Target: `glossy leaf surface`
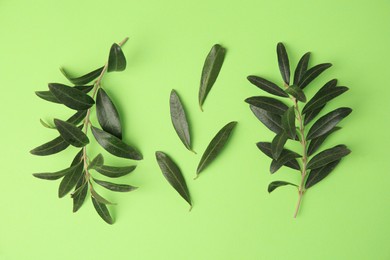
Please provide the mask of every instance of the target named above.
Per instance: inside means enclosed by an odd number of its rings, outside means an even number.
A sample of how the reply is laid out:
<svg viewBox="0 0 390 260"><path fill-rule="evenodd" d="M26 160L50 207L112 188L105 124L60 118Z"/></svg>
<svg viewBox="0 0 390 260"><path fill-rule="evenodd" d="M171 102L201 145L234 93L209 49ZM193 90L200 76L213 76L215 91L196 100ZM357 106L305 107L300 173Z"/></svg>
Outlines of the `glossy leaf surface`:
<svg viewBox="0 0 390 260"><path fill-rule="evenodd" d="M318 137L314 138L311 140L307 150L307 155L310 156L314 154L319 148L323 143L329 135L338 130L342 128L336 126L331 130L325 134Z"/></svg>
<svg viewBox="0 0 390 260"><path fill-rule="evenodd" d="M274 83L267 80L263 78L256 76L250 75L252 76L248 76L247 78L252 84L265 91L271 94L282 97L288 97L288 96L283 89L282 89Z"/></svg>
<svg viewBox="0 0 390 260"><path fill-rule="evenodd" d="M64 150L69 146L69 143L68 143L60 136L50 141L31 150L30 153L34 155L43 156L55 154Z"/></svg>
<svg viewBox="0 0 390 260"><path fill-rule="evenodd" d="M271 144L271 146L272 158L277 160L282 152L284 148L284 146L288 138L287 134L283 131L282 132L276 135L273 140Z"/></svg>
<svg viewBox="0 0 390 260"><path fill-rule="evenodd" d="M283 181L274 181L270 183L268 187L268 192L270 193L276 189L283 186L289 185L293 186L298 187L297 185L289 182Z"/></svg>
<svg viewBox="0 0 390 260"><path fill-rule="evenodd" d="M76 147L82 147L88 144L89 143L89 139L88 138L82 130L74 125L68 122L57 119L54 119L54 122L57 129L63 139L68 143Z"/></svg>
<svg viewBox="0 0 390 260"><path fill-rule="evenodd" d="M291 106L284 114L282 117L282 125L285 132L289 138L294 139L295 139L296 135L295 116L295 110L294 106Z"/></svg>
<svg viewBox="0 0 390 260"><path fill-rule="evenodd" d="M106 205L102 203L101 203L93 197L92 198L93 205L96 211L99 215L105 222L109 224L113 224L114 223L112 218L110 214Z"/></svg>
<svg viewBox="0 0 390 260"><path fill-rule="evenodd" d="M267 142L259 142L256 144L259 150L261 151L270 158L273 159L272 152L271 143ZM296 159L292 159L292 160L286 162L284 165L288 167L296 170L300 170L300 167L298 162ZM293 153L293 152L287 149L283 149L285 150L285 153Z"/></svg>
<svg viewBox="0 0 390 260"><path fill-rule="evenodd" d="M277 45L277 53L279 69L283 79L283 80L287 86L288 85L290 84L290 72L289 61L288 57L287 52L283 43L279 42Z"/></svg>
<svg viewBox="0 0 390 260"><path fill-rule="evenodd" d="M304 104L307 100L305 95L301 88L296 85L290 85L285 91L289 94L297 99L297 100L303 102Z"/></svg>
<svg viewBox="0 0 390 260"><path fill-rule="evenodd" d="M324 71L332 66L332 64L328 63L324 63L315 66L306 71L301 79L298 84L299 87L303 89L316 78Z"/></svg>
<svg viewBox="0 0 390 260"><path fill-rule="evenodd" d="M294 85L298 85L299 81L301 80L303 76L306 72L308 67L308 65L310 58L310 52L308 52L304 54L299 61L294 73L294 79L293 83Z"/></svg>
<svg viewBox="0 0 390 260"><path fill-rule="evenodd" d="M344 145L339 145L332 148L324 150L316 155L309 161L307 165L307 169L314 169L322 167L332 162L340 159L343 157L348 155L351 151Z"/></svg>
<svg viewBox="0 0 390 260"><path fill-rule="evenodd" d="M261 122L269 129L274 132L274 133L279 134L283 129L281 121L282 120L280 115L271 113L267 111L257 107L250 105L250 108L253 113L258 119Z"/></svg>
<svg viewBox="0 0 390 260"><path fill-rule="evenodd" d="M326 90L321 90L315 94L313 98L306 104L302 111L303 114L323 106L328 102L347 91L348 91L348 87L333 87Z"/></svg>
<svg viewBox="0 0 390 260"><path fill-rule="evenodd" d="M93 99L89 96L83 92L79 90L62 84L52 83L49 86L50 92L63 104L68 107L72 109L79 110L84 110L88 109L94 105L95 103Z"/></svg>
<svg viewBox="0 0 390 260"><path fill-rule="evenodd" d="M74 169L78 166L71 166L71 167L61 170L62 171L44 173L34 173L33 176L41 179L50 180L55 180L59 179L68 174L74 171Z"/></svg>
<svg viewBox="0 0 390 260"><path fill-rule="evenodd" d="M334 161L322 167L311 170L305 184L305 188L307 189L313 186L324 179L326 177L332 172L339 163L342 160L340 159L335 161Z"/></svg>
<svg viewBox="0 0 390 260"><path fill-rule="evenodd" d="M72 83L76 85L83 85L87 84L97 78L102 73L103 69L103 67L101 67L97 69L79 77L73 77L68 74L65 70L66 69L62 68L60 69L63 75Z"/></svg>
<svg viewBox="0 0 390 260"><path fill-rule="evenodd" d="M104 162L104 158L103 158L102 154L99 153L89 164L88 167L88 169L92 169L99 168L99 167L103 166Z"/></svg>
<svg viewBox="0 0 390 260"><path fill-rule="evenodd" d="M112 178L116 178L124 176L130 173L136 169L136 166L129 166L117 167L104 165L98 166L99 165L94 165L93 169L105 176Z"/></svg>
<svg viewBox="0 0 390 260"><path fill-rule="evenodd" d="M285 149L284 149L277 160L273 159L270 166L270 173L272 174L279 170L283 165L287 165L285 164L290 161L294 161L297 157L298 158L302 156L292 151Z"/></svg>
<svg viewBox="0 0 390 260"><path fill-rule="evenodd" d="M260 96L253 96L255 97L250 97L245 100L247 103L254 106L267 111L274 114L283 115L284 113L288 108L289 107L282 102L276 99L270 97Z"/></svg>
<svg viewBox="0 0 390 260"><path fill-rule="evenodd" d="M99 180L94 178L94 181L101 186L109 190L117 192L129 192L137 189L138 188L130 185L122 184L118 184L105 181Z"/></svg>
<svg viewBox="0 0 390 260"><path fill-rule="evenodd" d="M108 63L107 72L117 71L121 71L125 70L126 66L126 59L121 48L118 44L114 43L111 47L109 55Z"/></svg>
<svg viewBox="0 0 390 260"><path fill-rule="evenodd" d="M80 209L84 202L87 196L88 192L88 185L85 181L82 177L76 185L75 190L78 193L72 194L73 204L73 212L77 212Z"/></svg>
<svg viewBox="0 0 390 260"><path fill-rule="evenodd" d="M107 94L104 89L100 88L97 93L96 102L96 112L99 123L103 130L115 136L120 139L122 139L122 128L120 119L119 114L115 106Z"/></svg>
<svg viewBox="0 0 390 260"><path fill-rule="evenodd" d="M83 172L83 168L84 166L82 162L81 162L76 165L72 167L74 167L72 171L66 174L62 180L59 187L58 194L59 198L63 197L73 189L80 180L84 177Z"/></svg>

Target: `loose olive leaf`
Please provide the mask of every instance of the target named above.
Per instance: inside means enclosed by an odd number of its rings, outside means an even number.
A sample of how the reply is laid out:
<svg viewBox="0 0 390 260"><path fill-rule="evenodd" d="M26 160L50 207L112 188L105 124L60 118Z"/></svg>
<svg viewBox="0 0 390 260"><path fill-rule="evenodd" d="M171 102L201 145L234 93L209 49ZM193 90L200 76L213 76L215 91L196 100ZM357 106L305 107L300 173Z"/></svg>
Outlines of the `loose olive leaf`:
<svg viewBox="0 0 390 260"><path fill-rule="evenodd" d="M192 208L192 204L189 191L186 184L185 180L179 168L178 167L168 155L160 151L157 151L155 155L156 155L156 159L159 166L163 174L166 179L175 190L180 194L183 199L187 201L187 202Z"/></svg>
<svg viewBox="0 0 390 260"><path fill-rule="evenodd" d="M98 168L102 166L103 166L104 162L104 158L103 158L102 154L99 153L90 163L88 167L88 169L93 169Z"/></svg>
<svg viewBox="0 0 390 260"><path fill-rule="evenodd" d="M88 109L94 105L94 100L89 96L83 92L79 90L62 84L54 83L50 83L49 86L50 92L63 104L68 107L72 109L79 110L84 110Z"/></svg>
<svg viewBox="0 0 390 260"><path fill-rule="evenodd" d="M269 81L263 78L256 76L251 76L253 75L247 77L247 78L252 84L265 91L271 94L282 97L288 97L288 95L284 92L285 91L272 82Z"/></svg>
<svg viewBox="0 0 390 260"><path fill-rule="evenodd" d="M63 121L58 119L54 119L54 122L58 131L63 139L68 143L76 147L82 147L88 144L89 143L89 139L88 138L82 130L74 125L68 122Z"/></svg>
<svg viewBox="0 0 390 260"><path fill-rule="evenodd" d="M92 198L96 199L97 201L106 205L116 205L116 203L113 203L107 200L100 195L92 188L90 189Z"/></svg>
<svg viewBox="0 0 390 260"><path fill-rule="evenodd" d="M268 192L270 193L275 190L275 189L280 187L282 186L291 185L297 187L298 187L297 185L289 182L281 181L274 181L270 183L268 187Z"/></svg>
<svg viewBox="0 0 390 260"><path fill-rule="evenodd" d="M322 167L311 170L305 184L305 188L307 189L313 186L322 180L332 172L339 163L342 160L340 159L335 161L334 161Z"/></svg>
<svg viewBox="0 0 390 260"><path fill-rule="evenodd" d="M303 89L311 82L316 78L324 71L332 66L332 64L328 63L324 63L315 66L306 71L301 79L298 84L299 87Z"/></svg>
<svg viewBox="0 0 390 260"><path fill-rule="evenodd" d="M111 47L109 55L108 63L107 72L117 71L121 71L125 70L126 66L126 59L121 48L118 44L114 43Z"/></svg>
<svg viewBox="0 0 390 260"><path fill-rule="evenodd" d="M260 108L250 105L250 109L259 120L260 121L269 129L275 133L278 134L282 131L283 131L281 120L281 116L277 114L274 114Z"/></svg>
<svg viewBox="0 0 390 260"><path fill-rule="evenodd" d="M283 131L282 132L276 135L273 140L271 144L271 150L273 159L278 159L280 155L283 150L285 144L288 138L287 134Z"/></svg>
<svg viewBox="0 0 390 260"><path fill-rule="evenodd" d="M307 155L310 156L314 154L319 148L323 143L328 136L334 132L342 128L337 126L325 134L318 137L314 138L311 140L307 150Z"/></svg>
<svg viewBox="0 0 390 260"><path fill-rule="evenodd" d="M323 106L308 112L304 115L304 125L306 125L310 123L321 111L325 106L325 105Z"/></svg>
<svg viewBox="0 0 390 260"><path fill-rule="evenodd" d="M322 167L332 162L340 159L343 157L348 155L351 151L344 145L339 145L332 148L324 150L316 155L309 161L307 165L307 169L314 169Z"/></svg>
<svg viewBox="0 0 390 260"><path fill-rule="evenodd" d="M185 146L188 150L192 151L191 145L191 141L188 122L187 119L183 106L180 99L175 90L172 90L170 96L170 110L171 120L175 130L180 139Z"/></svg>
<svg viewBox="0 0 390 260"><path fill-rule="evenodd" d="M207 167L217 156L220 153L227 142L231 134L234 127L236 126L237 122L233 121L224 126L216 135L210 142L201 158L201 159L198 165L196 174L199 175L201 171Z"/></svg>
<svg viewBox="0 0 390 260"><path fill-rule="evenodd" d="M61 104L61 100L60 102L50 91L36 91L35 94L39 97L47 101L55 103Z"/></svg>
<svg viewBox="0 0 390 260"><path fill-rule="evenodd" d="M280 115L283 115L284 113L288 108L289 107L282 102L276 99L270 97L260 96L253 96L255 97L250 97L245 100L247 103L254 106L272 113Z"/></svg>
<svg viewBox="0 0 390 260"><path fill-rule="evenodd" d="M80 209L84 202L86 198L88 191L88 185L82 177L76 185L74 194L73 192L72 194L73 204L73 212L77 212ZM76 192L77 190L77 194Z"/></svg>
<svg viewBox="0 0 390 260"><path fill-rule="evenodd" d="M294 139L296 138L296 134L295 117L295 110L294 106L291 106L284 114L282 117L282 125L284 130L289 138Z"/></svg>
<svg viewBox="0 0 390 260"><path fill-rule="evenodd" d="M270 173L272 174L276 172L278 170L284 165L288 162L296 159L297 158L302 157L302 156L296 153L286 149L284 149L277 160L273 159L270 166Z"/></svg>
<svg viewBox="0 0 390 260"><path fill-rule="evenodd" d="M126 158L136 160L142 160L143 158L141 154L136 150L132 147L126 144L118 138L106 132L95 127L91 126L91 129L94 136L98 143L108 152L118 157Z"/></svg>
<svg viewBox="0 0 390 260"><path fill-rule="evenodd" d="M115 136L120 139L122 139L122 128L120 119L119 114L115 106L105 91L101 88L97 91L96 104L96 111L98 120L100 125L104 131L109 133Z"/></svg>
<svg viewBox="0 0 390 260"><path fill-rule="evenodd" d="M348 91L348 87L335 87L328 89L325 93L325 91L320 92L320 91L306 104L302 111L303 115L307 112L320 107L324 105L331 100L342 94L347 91Z"/></svg>
<svg viewBox="0 0 390 260"><path fill-rule="evenodd" d="M66 72L64 68L60 68L60 70L65 77L72 83L76 85L84 85L92 81L98 77L102 72L104 67L101 67L97 69L82 76L78 77L72 77Z"/></svg>
<svg viewBox="0 0 390 260"><path fill-rule="evenodd" d="M61 182L59 187L58 194L59 198L63 197L74 188L79 181L79 180L83 178L83 171L84 167L82 162L78 163L80 164L75 165L73 170L65 175Z"/></svg>
<svg viewBox="0 0 390 260"><path fill-rule="evenodd" d="M296 98L297 100L302 102L305 103L306 101L307 100L305 95L301 88L296 85L290 85L285 91L289 94Z"/></svg>
<svg viewBox="0 0 390 260"><path fill-rule="evenodd" d="M94 178L94 181L101 186L109 190L117 192L129 192L137 189L139 187L135 187L130 185L122 184L118 184L105 181L99 180Z"/></svg>
<svg viewBox="0 0 390 260"><path fill-rule="evenodd" d="M112 178L116 178L127 175L128 174L135 170L136 166L132 166L118 167L104 165L100 166L96 166L96 164L93 169L105 176Z"/></svg>
<svg viewBox="0 0 390 260"><path fill-rule="evenodd" d="M325 134L334 128L341 120L349 115L352 112L352 108L342 107L337 109L336 109L323 116L316 121L310 129L307 136L307 140L309 140Z"/></svg>
<svg viewBox="0 0 390 260"><path fill-rule="evenodd" d="M74 171L77 166L78 165L75 165L57 172L41 173L34 173L33 176L41 179L50 180L55 180L59 179L68 174Z"/></svg>
<svg viewBox="0 0 390 260"><path fill-rule="evenodd" d="M289 61L287 53L284 45L282 44L284 43L279 42L277 45L277 49L278 63L281 74L285 84L289 85L290 83L290 72Z"/></svg>
<svg viewBox="0 0 390 260"><path fill-rule="evenodd" d="M259 142L256 144L259 150L261 151L270 158L273 159L271 145L271 143L267 142ZM284 165L288 167L296 170L300 170L300 167L298 162L296 159L292 159L294 160L287 161ZM284 149L285 153L293 153L293 152L287 149Z"/></svg>
<svg viewBox="0 0 390 260"><path fill-rule="evenodd" d="M222 67L226 52L225 48L218 44L215 44L211 49L205 61L203 66L200 85L199 92L199 105L201 109L206 98L211 89L215 82Z"/></svg>
<svg viewBox="0 0 390 260"><path fill-rule="evenodd" d="M44 119L40 119L40 123L45 127L49 129L56 129L56 127L52 125L51 125L43 120Z"/></svg>
<svg viewBox="0 0 390 260"><path fill-rule="evenodd" d="M69 146L69 143L68 143L60 136L42 145L37 147L30 151L31 154L36 155L43 156L55 154L64 150Z"/></svg>
<svg viewBox="0 0 390 260"><path fill-rule="evenodd" d="M294 85L298 85L299 81L300 81L307 70L308 66L308 63L310 59L310 52L308 52L304 54L299 61L294 74L294 79L293 83Z"/></svg>
<svg viewBox="0 0 390 260"><path fill-rule="evenodd" d="M113 224L114 223L112 218L108 210L106 205L102 203L101 203L93 197L92 196L92 201L95 209L99 215L105 222L109 224Z"/></svg>

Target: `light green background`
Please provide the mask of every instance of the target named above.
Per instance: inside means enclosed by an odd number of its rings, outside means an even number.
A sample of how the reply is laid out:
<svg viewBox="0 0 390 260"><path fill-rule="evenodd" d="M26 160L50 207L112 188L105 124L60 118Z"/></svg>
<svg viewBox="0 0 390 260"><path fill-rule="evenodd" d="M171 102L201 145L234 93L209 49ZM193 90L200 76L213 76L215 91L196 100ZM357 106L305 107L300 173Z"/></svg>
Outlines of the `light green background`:
<svg viewBox="0 0 390 260"><path fill-rule="evenodd" d="M390 197L389 124L390 1L267 1L263 0L241 1L174 1L91 1L70 0L64 1L33 1L1 0L0 5L0 50L1 172L0 259L317 259L390 259L389 237L390 225ZM145 156L135 172L121 181L141 188L129 194L103 193L119 205L110 209L117 222L112 226L107 225L97 216L89 199L77 214L72 214L70 198L57 199L58 182L48 182L33 178L31 172L58 170L67 166L76 150L72 148L51 157L35 157L29 154L30 149L56 136L55 132L42 128L38 118L67 117L71 112L57 105L41 101L33 92L46 89L48 82L66 82L57 68L64 66L74 73L86 72L104 63L111 43L121 41L126 35L131 38L123 49L129 62L126 72L108 74L103 83L118 106L124 122L126 141L138 147ZM275 50L277 41L284 41L290 54L290 60L294 65L305 51L312 51L312 65L330 61L334 65L308 89L309 97L327 80L337 76L341 85L349 86L351 90L327 106L326 112L339 106L351 106L355 111L342 123L343 129L326 142L327 147L345 142L353 151L328 178L307 192L298 219L292 218L297 198L297 191L289 186L269 195L266 190L268 183L274 180L290 180L298 183L299 176L285 167L271 177L268 171L270 160L261 154L254 145L258 141L270 141L273 135L254 118L244 101L246 97L265 94L247 82L246 75L255 74L280 82ZM228 48L227 58L217 82L206 101L203 114L198 108L197 95L200 73L205 56L214 43L221 43ZM194 201L194 209L189 213L186 204L165 181L155 161L154 153L158 149L170 154L182 169ZM190 118L196 155L186 151L171 126L168 103L171 88L177 89L186 107ZM209 141L222 126L233 119L239 122L226 150L196 181L192 180L201 154ZM109 163L124 165L129 162L107 156ZM102 151L95 143L89 149L92 155Z"/></svg>

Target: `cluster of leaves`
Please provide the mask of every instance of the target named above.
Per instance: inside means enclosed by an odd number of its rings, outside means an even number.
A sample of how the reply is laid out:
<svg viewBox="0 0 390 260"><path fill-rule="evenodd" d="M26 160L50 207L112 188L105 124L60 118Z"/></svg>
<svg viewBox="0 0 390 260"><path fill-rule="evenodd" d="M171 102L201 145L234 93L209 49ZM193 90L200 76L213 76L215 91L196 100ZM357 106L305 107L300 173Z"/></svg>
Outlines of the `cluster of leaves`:
<svg viewBox="0 0 390 260"><path fill-rule="evenodd" d="M310 125L311 121L316 118L326 105L330 101L347 91L347 87L337 85L337 80L333 79L326 83L308 102L304 90L310 83L326 70L332 66L330 63L324 63L308 68L310 53L304 54L296 66L293 82L290 82L290 68L288 56L285 47L282 43L277 43L277 50L278 62L283 81L283 88L264 78L256 76L248 76L248 80L254 85L272 95L291 100L292 104L288 105L281 100L266 96L256 96L248 98L244 101L250 104L250 108L254 114L265 126L276 134L271 142L260 142L256 145L263 153L272 159L270 170L271 174L276 173L283 165L301 172L301 181L299 185L283 181L275 181L269 184L268 191L271 192L281 186L290 185L298 187L299 199L295 215L297 215L302 197L306 190L322 180L336 167L342 158L351 152L345 145L338 145L317 153L317 152L328 136L341 128L336 125L353 111L349 108L345 107L338 108L318 118L306 132L306 127ZM300 142L302 149L302 154L286 149L285 145L288 140ZM303 109L298 108L300 103L305 103Z"/></svg>
<svg viewBox="0 0 390 260"><path fill-rule="evenodd" d="M216 80L222 67L226 51L222 46L215 44L212 48L207 56L203 67L199 92L199 105L201 110L203 111L202 107L205 100ZM183 175L180 169L177 165L166 153L157 150L156 155L156 159L164 176L171 185L190 205L192 208L192 203L189 191ZM184 107L176 91L172 89L170 96L170 113L173 126L178 136L186 148L190 151L194 152L191 145L191 140L189 126ZM196 179L199 175L220 153L227 142L237 122L233 121L224 126L213 138L207 147L201 158L196 171Z"/></svg>
<svg viewBox="0 0 390 260"><path fill-rule="evenodd" d="M135 160L141 160L142 156L137 150L125 143L122 139L122 126L119 114L113 102L101 85L101 80L106 72L123 71L126 67L126 60L121 48L127 38L119 44L113 44L110 50L108 61L104 66L97 69L80 77L71 77L65 70L61 70L64 75L74 86L70 86L57 83L49 83L49 91L36 91L37 96L47 101L61 104L77 112L67 120L54 119L54 125L41 120L44 127L58 130L59 136L52 140L31 150L33 155L45 156L58 153L70 146L80 148L69 167L65 169L55 172L35 173L34 176L41 179L50 180L62 179L59 186L58 195L61 199L72 190L71 196L73 200L73 212L78 211L86 199L89 190L94 208L103 220L112 225L113 220L106 205L114 204L101 196L94 188L95 183L111 191L122 192L128 192L136 189L137 187L125 184L119 184L101 180L92 174L92 170L104 176L111 178L117 178L131 173L137 167L132 165L123 167L105 165L103 156L99 154L91 161L88 156L86 148L90 141L87 135L89 128L99 145L113 156ZM101 129L93 125L90 120L91 109L96 105L96 115ZM93 80L93 84L87 85ZM94 91L89 95L90 91Z"/></svg>

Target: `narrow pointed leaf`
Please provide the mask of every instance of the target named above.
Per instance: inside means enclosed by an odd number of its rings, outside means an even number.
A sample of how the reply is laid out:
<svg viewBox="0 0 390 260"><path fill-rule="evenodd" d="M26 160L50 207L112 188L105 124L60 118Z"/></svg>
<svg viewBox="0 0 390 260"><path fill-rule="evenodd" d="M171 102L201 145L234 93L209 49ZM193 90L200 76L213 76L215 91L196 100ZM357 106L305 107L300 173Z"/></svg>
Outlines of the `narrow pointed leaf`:
<svg viewBox="0 0 390 260"><path fill-rule="evenodd" d="M269 81L263 78L256 76L251 76L253 75L247 77L247 78L252 84L265 91L271 94L282 97L288 97L288 95L284 92L285 91L272 82Z"/></svg>
<svg viewBox="0 0 390 260"><path fill-rule="evenodd" d="M91 190L91 194L92 198L96 199L99 202L106 205L116 205L116 203L113 203L109 201L104 198L99 194L92 188Z"/></svg>
<svg viewBox="0 0 390 260"><path fill-rule="evenodd" d="M83 178L81 179L80 179L75 188L75 191L77 191L77 193L73 193L72 195L73 203L73 212L77 212L80 209L84 202L87 196L88 190L88 185Z"/></svg>
<svg viewBox="0 0 390 260"><path fill-rule="evenodd" d="M65 121L74 125L76 125L80 123L85 119L87 112L87 110L80 110L82 111L78 111L68 119Z"/></svg>
<svg viewBox="0 0 390 260"><path fill-rule="evenodd" d="M49 129L56 129L56 127L52 125L51 125L43 120L44 119L40 119L40 123L45 127Z"/></svg>
<svg viewBox="0 0 390 260"><path fill-rule="evenodd" d="M93 169L98 168L102 166L103 166L104 162L104 158L103 158L102 154L99 153L90 163L88 167L88 169Z"/></svg>
<svg viewBox="0 0 390 260"><path fill-rule="evenodd" d="M289 94L296 98L297 100L303 102L304 104L307 100L305 95L301 88L296 85L290 85L285 91Z"/></svg>
<svg viewBox="0 0 390 260"><path fill-rule="evenodd" d="M288 109L284 114L282 117L282 125L284 130L289 138L294 139L295 139L296 135L295 116L295 109L293 105L292 107L288 108Z"/></svg>
<svg viewBox="0 0 390 260"><path fill-rule="evenodd" d="M199 175L201 171L207 167L217 156L220 153L227 142L233 130L237 123L238 122L232 121L224 126L216 135L211 141L202 156L197 168L197 175Z"/></svg>
<svg viewBox="0 0 390 260"><path fill-rule="evenodd" d="M101 67L97 69L82 76L78 77L73 77L68 74L65 70L64 68L60 68L60 70L65 77L72 83L76 85L84 85L92 81L98 77L102 72L104 67Z"/></svg>
<svg viewBox="0 0 390 260"><path fill-rule="evenodd" d="M304 115L304 124L305 126L311 122L322 110L325 106L325 105L323 106L308 112Z"/></svg>
<svg viewBox="0 0 390 260"><path fill-rule="evenodd" d="M82 85L78 85L73 87L73 88L77 89L87 94L88 93L94 88L94 85L85 85L87 86Z"/></svg>
<svg viewBox="0 0 390 260"><path fill-rule="evenodd" d="M202 72L199 93L199 105L201 109L206 98L211 89L215 82L222 67L226 52L225 48L218 44L215 44L210 51L208 55L205 60Z"/></svg>
<svg viewBox="0 0 390 260"><path fill-rule="evenodd" d="M79 164L79 163L83 161L83 149L81 149L76 155L72 161L71 165L69 166L74 166Z"/></svg>
<svg viewBox="0 0 390 260"><path fill-rule="evenodd" d="M106 132L95 127L91 126L91 129L94 136L98 143L108 152L118 157L119 157L136 160L142 160L142 155L136 150L122 141L118 138Z"/></svg>
<svg viewBox="0 0 390 260"><path fill-rule="evenodd" d="M108 177L112 178L116 178L124 176L130 173L135 170L136 166L132 166L118 167L104 165L100 166L95 165L93 168L95 170L101 174Z"/></svg>
<svg viewBox="0 0 390 260"><path fill-rule="evenodd" d="M304 54L299 61L297 66L295 70L293 83L294 85L298 85L299 81L300 81L307 70L309 61L310 59L310 52L308 52Z"/></svg>
<svg viewBox="0 0 390 260"><path fill-rule="evenodd" d="M55 103L61 104L61 100L60 102L50 91L36 91L35 94L42 99L43 99L50 102Z"/></svg>
<svg viewBox="0 0 390 260"><path fill-rule="evenodd" d="M307 150L307 155L310 156L314 154L319 148L323 143L328 136L334 132L342 128L336 126L331 130L325 134L318 137L314 138L311 140Z"/></svg>
<svg viewBox="0 0 390 260"><path fill-rule="evenodd" d="M261 151L270 158L273 159L271 145L271 143L267 142L259 142L256 144L259 150ZM285 166L296 170L300 170L300 167L298 161L295 159L291 159L293 160L288 161L284 164ZM293 153L293 152L287 149L284 149L285 153Z"/></svg>
<svg viewBox="0 0 390 260"><path fill-rule="evenodd" d="M307 189L313 186L324 179L327 176L334 170L341 160L341 159L334 161L322 167L311 170L305 184L305 188Z"/></svg>
<svg viewBox="0 0 390 260"><path fill-rule="evenodd" d="M109 224L113 224L114 223L112 218L110 214L106 205L102 203L101 203L93 197L92 198L93 205L96 211L99 215L105 222Z"/></svg>
<svg viewBox="0 0 390 260"><path fill-rule="evenodd" d="M31 154L36 155L43 156L55 154L64 150L69 146L69 143L68 143L60 136L42 145L37 147L30 151Z"/></svg>
<svg viewBox="0 0 390 260"><path fill-rule="evenodd" d="M54 122L58 131L63 139L68 143L76 147L82 147L88 144L89 143L89 139L88 138L82 130L74 125L68 122L63 121L58 119L54 119Z"/></svg>
<svg viewBox="0 0 390 260"><path fill-rule="evenodd" d="M306 104L302 111L303 115L307 112L323 106L324 105L328 102L347 91L348 91L348 87L334 87L329 89L326 91L322 91L321 93L321 90Z"/></svg>
<svg viewBox="0 0 390 260"><path fill-rule="evenodd" d="M328 63L324 63L315 66L306 71L302 78L301 79L298 84L299 87L303 89L316 78L324 71L332 66L332 64Z"/></svg>
<svg viewBox="0 0 390 260"><path fill-rule="evenodd" d="M175 130L180 139L185 146L188 150L192 151L191 145L191 141L188 122L187 119L184 108L179 97L176 92L172 89L170 96L170 110L171 120Z"/></svg>
<svg viewBox="0 0 390 260"><path fill-rule="evenodd" d="M282 132L276 135L273 140L271 144L271 146L272 158L277 160L282 152L284 148L284 146L288 138L287 134L283 131Z"/></svg>
<svg viewBox="0 0 390 260"><path fill-rule="evenodd" d="M277 188L284 186L289 185L293 186L298 187L297 185L289 182L281 181L274 181L270 183L268 187L268 192L270 193L276 189Z"/></svg>
<svg viewBox="0 0 390 260"><path fill-rule="evenodd" d="M83 172L83 164L81 161L80 163L74 166L73 170L66 174L62 180L59 187L58 194L59 198L63 197L74 188L79 181L84 177Z"/></svg>
<svg viewBox="0 0 390 260"><path fill-rule="evenodd" d="M122 139L122 128L120 119L119 114L115 106L105 91L101 88L97 91L96 104L96 110L98 121L103 130L115 136L120 139Z"/></svg>
<svg viewBox="0 0 390 260"><path fill-rule="evenodd" d="M307 136L307 140L309 140L325 134L331 130L343 119L349 115L352 111L352 109L345 107L341 107L330 112L317 120L310 129Z"/></svg>
<svg viewBox="0 0 390 260"><path fill-rule="evenodd" d="M94 178L94 181L101 186L109 190L117 192L129 192L137 189L139 187L135 187L130 185L122 184L118 184L105 181L99 180Z"/></svg>
<svg viewBox="0 0 390 260"><path fill-rule="evenodd" d="M340 159L343 157L348 155L351 151L344 145L339 145L332 148L324 150L316 155L309 161L307 165L307 169L314 169L322 167L332 162Z"/></svg>
<svg viewBox="0 0 390 260"><path fill-rule="evenodd" d="M187 201L190 206L192 206L192 204L189 191L186 184L185 180L179 168L178 167L168 155L160 151L156 151L156 159L159 166L163 174L166 179L175 190L180 194L183 199Z"/></svg>
<svg viewBox="0 0 390 260"><path fill-rule="evenodd" d="M55 172L43 173L34 173L33 176L41 179L50 180L55 180L59 179L68 174L74 171L74 169L78 166L76 165L77 166L72 166L68 168L64 169L60 171Z"/></svg>
<svg viewBox="0 0 390 260"><path fill-rule="evenodd" d="M290 72L289 61L287 53L284 45L282 44L284 43L279 42L277 45L277 49L278 63L281 74L284 82L288 85L290 84Z"/></svg>
<svg viewBox="0 0 390 260"><path fill-rule="evenodd" d="M270 97L258 96L253 96L255 97L250 97L245 100L247 103L254 106L267 111L274 114L283 115L284 113L288 108L289 107L282 102L276 99Z"/></svg>
<svg viewBox="0 0 390 260"><path fill-rule="evenodd" d="M72 109L79 110L85 110L93 106L95 102L92 98L83 92L79 90L62 84L54 83L50 83L49 86L50 92L63 104L68 107Z"/></svg>
<svg viewBox="0 0 390 260"><path fill-rule="evenodd" d="M109 55L108 63L107 72L117 71L121 71L125 70L126 66L126 59L121 48L118 44L114 43L111 47Z"/></svg>
<svg viewBox="0 0 390 260"><path fill-rule="evenodd" d="M281 120L281 116L277 114L274 114L260 108L250 105L250 108L254 115L269 129L275 133L278 134L282 131L283 131Z"/></svg>
<svg viewBox="0 0 390 260"><path fill-rule="evenodd" d="M270 173L272 174L279 170L280 168L288 162L296 159L297 158L302 157L302 156L296 153L286 149L284 149L277 160L273 159L270 166Z"/></svg>

